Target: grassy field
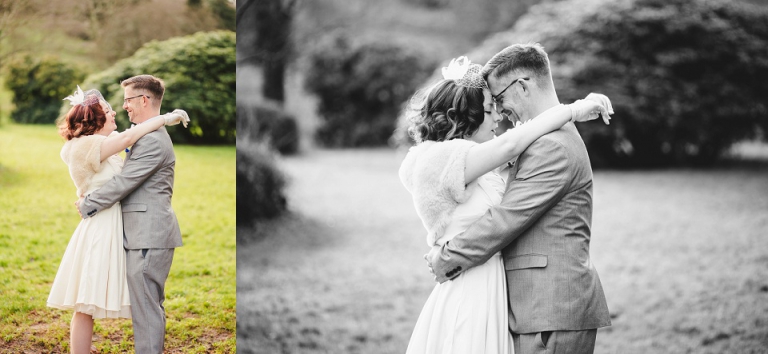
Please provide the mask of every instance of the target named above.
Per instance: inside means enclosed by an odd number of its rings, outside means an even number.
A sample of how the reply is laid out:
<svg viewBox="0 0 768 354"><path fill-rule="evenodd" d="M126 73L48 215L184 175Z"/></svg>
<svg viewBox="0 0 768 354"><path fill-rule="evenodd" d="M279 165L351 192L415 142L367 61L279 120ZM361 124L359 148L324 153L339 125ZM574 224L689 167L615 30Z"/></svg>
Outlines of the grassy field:
<svg viewBox="0 0 768 354"><path fill-rule="evenodd" d="M76 198L75 188L59 155L63 142L53 126L25 126L6 123L0 129L0 248L0 353L68 353L69 322L72 312L46 308L48 292L69 239L79 221L79 217L73 205ZM177 162L173 205L181 227L184 246L176 250L170 275L166 285L166 308L167 320L166 353L234 353L236 344L235 229L235 148L175 146ZM133 337L130 320L97 320L94 343L101 353L132 352Z"/></svg>
<svg viewBox="0 0 768 354"><path fill-rule="evenodd" d="M238 353L404 353L418 314L434 284L421 256L427 251L425 233L408 195L396 176L403 154L386 149L374 150L322 150L284 159L280 164L290 179L289 202L293 213L274 221L262 223L251 229L238 229L238 233L249 233L253 240L237 247ZM596 353L768 353L768 165L762 163L709 170L595 171L592 257L602 279L612 316L613 326L599 330Z"/></svg>

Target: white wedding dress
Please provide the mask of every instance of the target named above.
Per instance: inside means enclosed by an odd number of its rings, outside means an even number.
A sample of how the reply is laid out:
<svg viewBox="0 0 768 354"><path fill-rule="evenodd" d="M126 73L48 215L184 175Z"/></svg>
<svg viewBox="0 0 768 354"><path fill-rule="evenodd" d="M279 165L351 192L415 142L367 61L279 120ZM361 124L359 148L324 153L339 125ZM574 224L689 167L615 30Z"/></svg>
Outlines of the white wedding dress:
<svg viewBox="0 0 768 354"><path fill-rule="evenodd" d="M498 252L485 263L464 272L451 281L436 285L423 308L415 327L407 349L407 354L447 353L464 354L506 354L515 353L508 325L508 310L505 272L501 256ZM467 185L468 199L457 206L443 235L435 241L438 245L442 245L456 235L461 233L486 213L489 208L500 203L505 190L505 182L500 175L494 172L490 172Z"/></svg>
<svg viewBox="0 0 768 354"><path fill-rule="evenodd" d="M94 318L131 318L130 305L126 274L125 253L123 246L123 227L121 206L119 202L110 208L103 210L92 217L81 220L68 244L52 286L47 302L48 307L71 310L91 315ZM100 187L121 171L124 162L118 155L113 155L100 163L96 162L98 172L92 170L85 196ZM73 163L84 164L85 156L72 156L68 163L71 172ZM96 139L84 140L80 143L100 144L102 140ZM76 143L77 138L67 142L62 152L62 158L68 149L67 145ZM93 158L92 153L87 158Z"/></svg>

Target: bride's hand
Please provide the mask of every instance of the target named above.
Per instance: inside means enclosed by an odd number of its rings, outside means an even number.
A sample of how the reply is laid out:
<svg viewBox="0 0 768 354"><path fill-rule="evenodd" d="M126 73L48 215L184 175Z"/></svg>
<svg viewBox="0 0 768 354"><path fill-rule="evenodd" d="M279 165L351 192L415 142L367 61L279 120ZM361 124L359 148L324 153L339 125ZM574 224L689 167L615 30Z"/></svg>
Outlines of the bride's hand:
<svg viewBox="0 0 768 354"><path fill-rule="evenodd" d="M568 105L572 114L571 121L577 122L582 122L596 119L602 117L605 124L609 124L611 111L599 101L604 101L598 96L594 96L591 98L578 100L573 103ZM611 105L609 101L604 95L600 95L604 97L607 101L607 105ZM593 94L598 95L600 94Z"/></svg>
<svg viewBox="0 0 768 354"><path fill-rule="evenodd" d="M165 125L168 126L176 125L182 123L185 128L186 128L190 120L189 116L187 114L184 110L176 109L173 111L164 115L163 114Z"/></svg>
<svg viewBox="0 0 768 354"><path fill-rule="evenodd" d="M614 111L612 107L612 104L609 98L605 95L597 93L589 93L585 98L585 100L591 100L596 102L600 104L607 109L609 115L615 114L614 113Z"/></svg>

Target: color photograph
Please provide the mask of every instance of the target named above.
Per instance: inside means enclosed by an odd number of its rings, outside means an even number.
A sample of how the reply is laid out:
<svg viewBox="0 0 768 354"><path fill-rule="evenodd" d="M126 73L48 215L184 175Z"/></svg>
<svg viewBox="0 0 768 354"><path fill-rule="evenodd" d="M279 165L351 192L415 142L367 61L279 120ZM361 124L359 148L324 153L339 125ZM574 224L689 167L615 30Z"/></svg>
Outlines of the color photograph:
<svg viewBox="0 0 768 354"><path fill-rule="evenodd" d="M236 158L235 63L236 59L235 2L227 0L188 0L76 1L0 0L0 237L0 353L236 353L236 259L235 170Z"/></svg>

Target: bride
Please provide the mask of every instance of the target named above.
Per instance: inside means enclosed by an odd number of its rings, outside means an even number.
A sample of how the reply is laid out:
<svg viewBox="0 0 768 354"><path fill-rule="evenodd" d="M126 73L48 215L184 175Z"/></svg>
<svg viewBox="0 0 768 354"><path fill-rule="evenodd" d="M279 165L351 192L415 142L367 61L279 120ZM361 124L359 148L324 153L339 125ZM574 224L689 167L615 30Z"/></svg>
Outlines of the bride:
<svg viewBox="0 0 768 354"><path fill-rule="evenodd" d="M125 251L123 247L123 231L121 205L117 203L109 209L81 221L71 238L64 254L47 301L49 307L75 311L70 326L70 349L72 353L90 353L94 318L131 318L125 263ZM78 199L97 189L122 170L123 159L117 154L135 143L139 138L166 125L175 125L181 123L186 127L189 119L185 111L178 110L156 117L123 132L116 133L115 112L97 90L82 91L78 85L76 93L66 98L73 106L58 125L60 135L67 140L61 151L61 157L68 166L70 175L77 189Z"/></svg>
<svg viewBox="0 0 768 354"><path fill-rule="evenodd" d="M607 109L594 101L581 100L549 110L529 122L496 137L496 129L502 118L496 111L489 89L481 74L482 66L470 63L465 56L452 61L448 68L443 68L443 79L412 98L409 111L409 131L417 143L407 154L399 170L400 179L412 196L418 214L427 230L427 243L429 247L444 244L454 236L461 233L480 217L492 206L500 202L505 191L507 172L499 170L505 168L536 139L563 126L570 121L586 121L598 117L592 112L600 112L607 118ZM416 324L407 349L407 354L442 353L514 353L511 335L508 330L507 289L502 259L498 252L484 264L468 270L451 281L436 285L423 308Z"/></svg>

